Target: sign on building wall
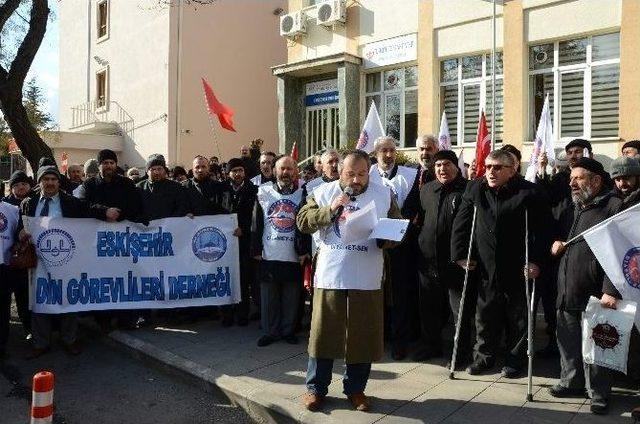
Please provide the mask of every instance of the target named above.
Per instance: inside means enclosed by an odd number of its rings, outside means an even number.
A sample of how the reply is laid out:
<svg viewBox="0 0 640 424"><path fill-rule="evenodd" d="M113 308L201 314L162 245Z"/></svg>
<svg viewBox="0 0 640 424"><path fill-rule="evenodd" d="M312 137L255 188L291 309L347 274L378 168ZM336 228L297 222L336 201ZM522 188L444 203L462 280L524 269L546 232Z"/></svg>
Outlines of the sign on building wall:
<svg viewBox="0 0 640 424"><path fill-rule="evenodd" d="M305 103L306 107L338 103L339 97L338 86L337 79L333 79L329 80L326 80L308 83L305 88L306 95L305 98Z"/></svg>
<svg viewBox="0 0 640 424"><path fill-rule="evenodd" d="M363 47L362 54L364 62L364 69L368 69L378 67L417 60L417 34L409 34L372 43L367 44Z"/></svg>

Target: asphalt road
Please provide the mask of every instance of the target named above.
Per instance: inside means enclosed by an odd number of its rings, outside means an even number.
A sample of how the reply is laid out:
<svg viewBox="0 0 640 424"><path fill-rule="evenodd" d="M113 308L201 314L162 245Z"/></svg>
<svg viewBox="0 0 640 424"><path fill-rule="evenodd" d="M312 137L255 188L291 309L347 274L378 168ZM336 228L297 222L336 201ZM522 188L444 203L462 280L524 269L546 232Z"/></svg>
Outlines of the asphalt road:
<svg viewBox="0 0 640 424"><path fill-rule="evenodd" d="M242 409L228 404L226 399L220 399L175 377L170 376L131 357L117 348L109 345L86 329L81 329L83 353L75 357L68 356L55 341L51 352L37 359L28 361L23 358L28 349L22 338L22 327L17 324L12 324L8 358L0 366L0 424L29 423L29 411L31 396L31 378L37 371L50 370L55 376L54 402L55 406L54 424L93 423L107 424L114 423L134 423L138 424L153 423L189 424L200 423L229 423L240 424L253 422Z"/></svg>

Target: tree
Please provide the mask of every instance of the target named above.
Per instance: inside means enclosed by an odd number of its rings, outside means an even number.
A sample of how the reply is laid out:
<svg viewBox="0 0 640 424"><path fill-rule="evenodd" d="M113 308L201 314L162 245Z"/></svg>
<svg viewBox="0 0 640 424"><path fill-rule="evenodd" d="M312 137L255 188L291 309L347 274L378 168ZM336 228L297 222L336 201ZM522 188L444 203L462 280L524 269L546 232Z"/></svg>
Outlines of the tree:
<svg viewBox="0 0 640 424"><path fill-rule="evenodd" d="M48 112L41 110L45 99L42 93L42 89L38 86L35 78L33 78L28 82L23 94L23 104L27 112L27 115L31 124L35 127L38 132L51 129L53 121Z"/></svg>
<svg viewBox="0 0 640 424"><path fill-rule="evenodd" d="M41 157L49 157L54 160L52 151L41 138L35 126L31 123L27 109L23 103L23 90L26 77L44 37L50 12L47 0L0 0L0 67L0 109L17 144L24 156L35 171ZM29 9L29 19L23 17Z"/></svg>

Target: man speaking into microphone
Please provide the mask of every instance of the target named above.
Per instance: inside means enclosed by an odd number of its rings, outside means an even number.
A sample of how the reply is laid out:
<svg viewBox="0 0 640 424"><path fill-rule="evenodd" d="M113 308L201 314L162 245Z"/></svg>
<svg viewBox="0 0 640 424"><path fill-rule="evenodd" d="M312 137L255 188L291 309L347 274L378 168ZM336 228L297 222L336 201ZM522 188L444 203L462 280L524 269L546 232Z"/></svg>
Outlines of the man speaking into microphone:
<svg viewBox="0 0 640 424"><path fill-rule="evenodd" d="M401 218L400 212L389 188L377 183L369 183L370 160L367 153L358 150L347 153L339 170L339 180L327 183L315 189L297 215L297 224L302 233L318 233L318 253L314 286L313 309L308 351L309 357L306 381L308 392L304 397L305 408L312 411L319 409L327 393L331 378L334 359L345 359L346 369L343 382L344 392L355 409L365 411L369 409L369 404L364 392L371 368L371 363L380 359L383 353L383 292L381 288L383 269L382 248L393 247L393 242L367 239L345 244L341 241L341 233L347 216L373 202L378 218Z"/></svg>

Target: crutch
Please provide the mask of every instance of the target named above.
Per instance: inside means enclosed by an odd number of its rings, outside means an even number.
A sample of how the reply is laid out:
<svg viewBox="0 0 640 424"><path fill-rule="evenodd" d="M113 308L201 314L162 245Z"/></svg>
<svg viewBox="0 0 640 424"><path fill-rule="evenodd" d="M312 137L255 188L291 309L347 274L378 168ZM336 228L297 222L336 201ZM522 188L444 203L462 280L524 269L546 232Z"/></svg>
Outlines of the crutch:
<svg viewBox="0 0 640 424"><path fill-rule="evenodd" d="M528 367L527 401L533 401L532 382L533 350L533 318L534 310L535 288L535 277L532 281L532 287L530 291L529 286L529 280L528 276L529 268L529 247L528 243L529 239L528 216L528 210L525 209L525 279L526 296L528 313L527 334L527 345Z"/></svg>
<svg viewBox="0 0 640 424"><path fill-rule="evenodd" d="M469 273L469 263L471 259L472 246L473 242L477 211L477 207L474 206L473 216L467 258L467 265L465 268L465 274L459 307L454 339L454 343L451 361L449 378L454 379L455 368L457 356L457 351L460 332L467 285Z"/></svg>

